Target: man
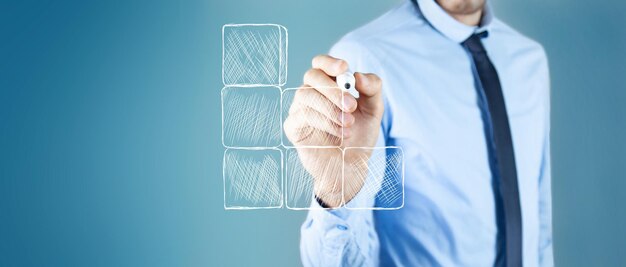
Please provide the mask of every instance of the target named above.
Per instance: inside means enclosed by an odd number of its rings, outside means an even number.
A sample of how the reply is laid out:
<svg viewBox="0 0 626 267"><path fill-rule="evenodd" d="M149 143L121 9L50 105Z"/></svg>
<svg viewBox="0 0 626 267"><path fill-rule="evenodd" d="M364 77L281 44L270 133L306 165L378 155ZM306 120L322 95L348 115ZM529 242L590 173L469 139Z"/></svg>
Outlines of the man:
<svg viewBox="0 0 626 267"><path fill-rule="evenodd" d="M552 266L550 154L549 143L549 79L546 55L539 44L521 35L494 17L485 0L419 0L404 3L363 27L347 35L331 49L330 56L323 55L313 58L312 67L304 76L304 86L316 89L298 91L284 128L289 139L296 144L310 144L343 136L342 147L401 146L405 152L405 201L401 210L346 210L337 194L342 192L346 203L363 200L359 196L365 182L355 182L356 173L363 170L347 169L344 175L346 187L341 189L327 180L342 176L340 171L322 173L316 163L329 156L313 150L298 149L302 163L314 178L316 200L312 206L331 208L311 210L302 228L301 255L304 266ZM350 69L354 71L359 98L325 89L334 85L334 77ZM326 120L313 120L322 115Z"/></svg>

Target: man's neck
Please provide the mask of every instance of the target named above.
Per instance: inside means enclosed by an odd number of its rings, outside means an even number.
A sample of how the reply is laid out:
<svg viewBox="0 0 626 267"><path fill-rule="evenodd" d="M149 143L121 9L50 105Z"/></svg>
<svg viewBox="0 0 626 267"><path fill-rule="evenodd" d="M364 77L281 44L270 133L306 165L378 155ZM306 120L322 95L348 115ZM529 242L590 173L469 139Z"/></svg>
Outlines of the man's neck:
<svg viewBox="0 0 626 267"><path fill-rule="evenodd" d="M458 21L466 25L471 26L478 26L480 22L482 17L483 9L479 9L479 10L473 13L467 14L461 14L447 13L451 16Z"/></svg>

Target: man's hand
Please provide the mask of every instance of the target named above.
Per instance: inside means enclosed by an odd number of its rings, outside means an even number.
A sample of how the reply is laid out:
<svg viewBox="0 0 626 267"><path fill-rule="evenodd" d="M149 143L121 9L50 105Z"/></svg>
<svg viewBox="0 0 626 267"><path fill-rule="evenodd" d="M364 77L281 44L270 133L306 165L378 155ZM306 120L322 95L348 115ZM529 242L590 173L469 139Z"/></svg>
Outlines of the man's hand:
<svg viewBox="0 0 626 267"><path fill-rule="evenodd" d="M376 143L378 136L384 108L382 97L382 80L374 74L355 73L356 82L355 87L359 93L359 99L355 98L346 91L339 89L335 81L336 76L348 71L349 67L346 61L325 55L313 57L312 66L304 75L304 84L296 93L288 117L285 121L284 128L287 138L296 146L373 147ZM330 207L338 207L341 203L341 183L337 184L338 178L342 176L341 158L336 159L336 154L327 149L297 149L298 153L303 166L315 179L315 194ZM351 200L359 191L362 187L364 182L361 174L368 169L362 155L357 155L354 159L346 158L345 184L344 193L346 201ZM329 162L335 166L328 166Z"/></svg>

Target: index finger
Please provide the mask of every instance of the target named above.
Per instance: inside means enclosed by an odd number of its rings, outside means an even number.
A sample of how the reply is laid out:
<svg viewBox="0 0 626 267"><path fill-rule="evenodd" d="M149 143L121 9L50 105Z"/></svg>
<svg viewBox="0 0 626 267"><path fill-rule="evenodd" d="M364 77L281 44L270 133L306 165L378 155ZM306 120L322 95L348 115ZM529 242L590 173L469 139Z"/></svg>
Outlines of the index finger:
<svg viewBox="0 0 626 267"><path fill-rule="evenodd" d="M348 65L346 61L341 59L335 58L328 55L319 55L314 57L312 61L312 67L324 71L327 75L335 77L347 71L348 71Z"/></svg>
<svg viewBox="0 0 626 267"><path fill-rule="evenodd" d="M304 76L304 85L314 88L323 95L329 100L344 111L347 112L353 112L357 106L357 102L351 94L339 88L334 81L323 72L319 69L314 68L307 71Z"/></svg>

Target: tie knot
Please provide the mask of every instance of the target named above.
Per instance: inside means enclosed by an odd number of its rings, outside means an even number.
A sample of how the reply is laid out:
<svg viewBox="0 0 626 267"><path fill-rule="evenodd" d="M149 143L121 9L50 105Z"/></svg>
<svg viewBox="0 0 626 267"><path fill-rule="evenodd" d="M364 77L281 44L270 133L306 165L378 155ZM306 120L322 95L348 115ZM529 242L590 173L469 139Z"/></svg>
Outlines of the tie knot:
<svg viewBox="0 0 626 267"><path fill-rule="evenodd" d="M463 46L467 48L470 52L475 53L484 53L485 51L483 44L482 46L481 38L486 37L488 34L487 30L482 32L472 34L470 37L461 43Z"/></svg>

